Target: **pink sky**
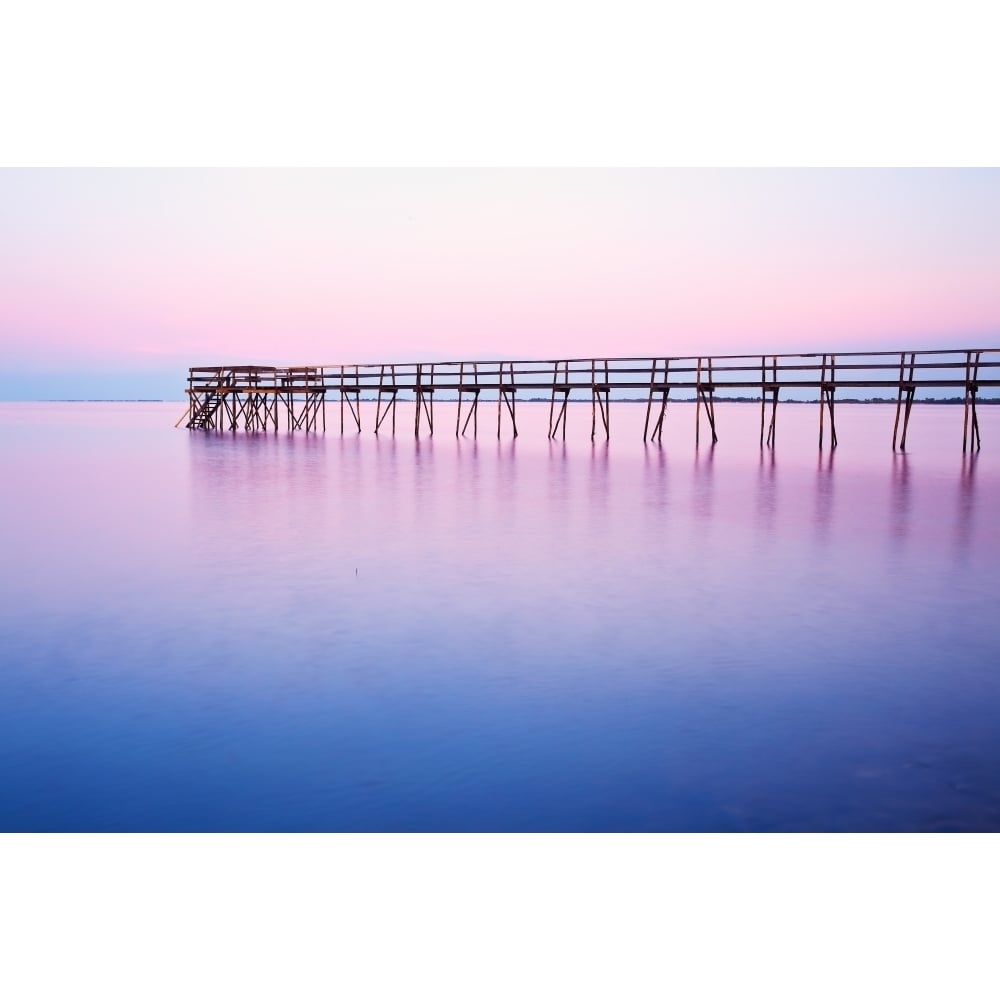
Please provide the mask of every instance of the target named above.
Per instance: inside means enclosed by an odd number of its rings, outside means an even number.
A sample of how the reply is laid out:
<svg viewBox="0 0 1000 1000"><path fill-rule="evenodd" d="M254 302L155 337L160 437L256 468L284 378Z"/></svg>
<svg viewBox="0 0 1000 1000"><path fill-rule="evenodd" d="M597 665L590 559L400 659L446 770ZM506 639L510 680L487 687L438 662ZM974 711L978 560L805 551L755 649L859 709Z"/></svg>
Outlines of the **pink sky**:
<svg viewBox="0 0 1000 1000"><path fill-rule="evenodd" d="M1000 171L397 170L277 171L0 171L0 335L10 373L50 366L183 371L189 364L220 362L328 363L390 359L676 354L1000 344Z"/></svg>

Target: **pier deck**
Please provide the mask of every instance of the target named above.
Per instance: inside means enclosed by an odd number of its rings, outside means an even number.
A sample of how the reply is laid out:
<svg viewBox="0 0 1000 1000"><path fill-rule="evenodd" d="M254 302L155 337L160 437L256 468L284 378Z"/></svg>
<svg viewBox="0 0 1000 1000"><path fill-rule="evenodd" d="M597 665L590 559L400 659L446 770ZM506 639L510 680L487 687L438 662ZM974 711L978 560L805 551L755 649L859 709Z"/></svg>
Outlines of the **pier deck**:
<svg viewBox="0 0 1000 1000"><path fill-rule="evenodd" d="M388 421L394 434L399 393L411 393L415 408L414 433L420 435L422 423L434 433L434 398L458 401L455 434L478 433L479 407L489 401L496 404L497 437L502 436L505 419L513 436L517 436L516 403L518 395L547 398L549 405L549 437L565 436L569 397L574 392L591 401L591 437L610 436L613 397L637 393L647 403L643 440L660 441L671 393L688 392L696 403L695 443L700 443L702 412L713 443L719 441L714 402L748 394L760 402L760 447L775 446L779 397L783 393L816 393L819 403L819 446L837 447L835 393L865 390L896 395L892 447L905 450L910 411L918 390L948 391L963 398L962 450L981 448L976 402L981 390L1000 389L1000 349L981 349L678 357L410 362L289 366L224 365L189 368L187 389L189 407L178 423L193 429L278 430L281 416L287 430L326 431L328 398L339 408L339 432L349 427L362 432L362 402L375 406L372 428L377 435Z"/></svg>

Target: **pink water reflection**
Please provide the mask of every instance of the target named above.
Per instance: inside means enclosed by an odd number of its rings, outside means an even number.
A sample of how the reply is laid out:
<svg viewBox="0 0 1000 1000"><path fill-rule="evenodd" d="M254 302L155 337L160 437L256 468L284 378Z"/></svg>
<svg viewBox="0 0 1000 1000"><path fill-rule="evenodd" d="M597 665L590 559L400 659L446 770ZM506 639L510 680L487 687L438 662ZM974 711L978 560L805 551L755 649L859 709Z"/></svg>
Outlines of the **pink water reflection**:
<svg viewBox="0 0 1000 1000"><path fill-rule="evenodd" d="M591 442L589 405L571 405L567 442L546 440L548 405L519 406L520 437L455 439L453 408L438 403L437 435L416 440L402 404L397 434L258 435L173 431L176 406L0 405L2 543L9 570L0 581L0 640L7 653L0 684L0 751L13 766L0 807L0 826L10 829L989 829L1000 828L1000 741L994 725L1000 703L992 580L1000 539L991 510L1000 485L1000 419L984 407L982 453L961 457L961 408L938 406L916 410L906 456L891 454L891 407L841 407L836 453L816 449L816 407L779 409L778 448L761 453L756 406L719 405L719 445L694 449L694 407L671 404L662 446L641 443L644 406L616 404L611 442Z"/></svg>

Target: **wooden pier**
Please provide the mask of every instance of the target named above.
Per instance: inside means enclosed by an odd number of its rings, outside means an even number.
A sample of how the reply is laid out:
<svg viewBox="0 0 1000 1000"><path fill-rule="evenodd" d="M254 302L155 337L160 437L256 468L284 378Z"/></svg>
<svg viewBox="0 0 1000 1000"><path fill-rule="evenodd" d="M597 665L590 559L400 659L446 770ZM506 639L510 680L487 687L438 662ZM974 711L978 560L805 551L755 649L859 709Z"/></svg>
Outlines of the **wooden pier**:
<svg viewBox="0 0 1000 1000"><path fill-rule="evenodd" d="M497 408L497 438L502 437L505 423L514 438L517 434L517 396L549 400L548 437L565 439L571 393L591 402L591 439L601 433L610 440L612 394L646 401L643 440L660 442L671 393L686 392L696 405L695 442L700 445L702 414L713 445L719 440L715 401L760 397L760 448L775 447L779 395L815 393L819 404L819 447L837 447L835 394L865 391L896 396L891 448L905 451L911 409L918 390L955 394L963 399L962 451L981 448L976 404L980 389L1000 389L1000 349L950 349L861 353L742 355L690 357L556 359L545 361L466 361L285 366L227 365L189 368L187 410L178 422L192 429L278 431L281 421L287 430L326 431L328 402L339 407L339 428L363 431L362 402L375 406L370 425L375 433L396 431L396 406L400 393L410 393L415 404L414 433L434 433L434 398L458 401L455 435L478 434L479 407L491 401Z"/></svg>

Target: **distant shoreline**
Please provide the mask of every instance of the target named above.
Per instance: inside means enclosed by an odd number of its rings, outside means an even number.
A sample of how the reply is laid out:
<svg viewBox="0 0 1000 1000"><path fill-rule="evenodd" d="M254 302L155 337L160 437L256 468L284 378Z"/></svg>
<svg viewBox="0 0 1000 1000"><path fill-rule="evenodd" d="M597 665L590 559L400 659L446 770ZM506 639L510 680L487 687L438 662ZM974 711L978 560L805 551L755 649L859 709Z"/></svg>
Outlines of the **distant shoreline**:
<svg viewBox="0 0 1000 1000"><path fill-rule="evenodd" d="M0 400L0 402L58 403L111 403L115 402L132 403L138 402L145 403L184 403L184 400L155 399L99 398L61 398L55 399L9 400Z"/></svg>

